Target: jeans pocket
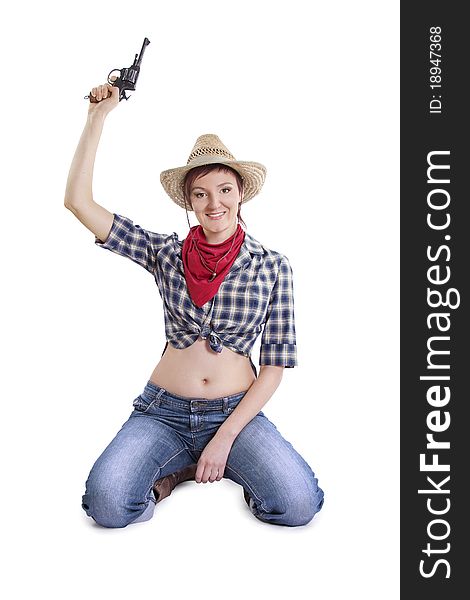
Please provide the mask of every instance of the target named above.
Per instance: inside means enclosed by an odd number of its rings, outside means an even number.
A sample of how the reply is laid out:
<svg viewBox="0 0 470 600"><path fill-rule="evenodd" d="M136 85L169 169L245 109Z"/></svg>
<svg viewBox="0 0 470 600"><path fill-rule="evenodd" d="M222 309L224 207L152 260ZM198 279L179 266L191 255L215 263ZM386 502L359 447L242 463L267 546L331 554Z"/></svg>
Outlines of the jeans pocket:
<svg viewBox="0 0 470 600"><path fill-rule="evenodd" d="M133 402L134 409L140 412L146 412L150 410L155 401L155 398L150 398L144 395L145 394L140 394Z"/></svg>

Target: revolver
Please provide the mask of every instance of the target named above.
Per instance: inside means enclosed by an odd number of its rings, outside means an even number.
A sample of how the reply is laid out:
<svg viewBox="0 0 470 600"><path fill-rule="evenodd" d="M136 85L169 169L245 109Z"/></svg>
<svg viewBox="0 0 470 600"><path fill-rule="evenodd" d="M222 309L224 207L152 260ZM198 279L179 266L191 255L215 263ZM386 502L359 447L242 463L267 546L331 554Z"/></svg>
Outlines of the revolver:
<svg viewBox="0 0 470 600"><path fill-rule="evenodd" d="M126 90L135 91L137 80L139 75L142 58L146 47L150 42L146 36L145 38L140 53L135 55L134 63L128 68L116 69L112 69L108 75L107 79L109 84L118 87L120 91L119 96L119 102L123 99L128 100L130 96L126 96ZM96 103L99 101L94 98L91 93L83 98L85 99L89 99L91 103ZM114 80L109 79L115 71L119 72L119 76Z"/></svg>

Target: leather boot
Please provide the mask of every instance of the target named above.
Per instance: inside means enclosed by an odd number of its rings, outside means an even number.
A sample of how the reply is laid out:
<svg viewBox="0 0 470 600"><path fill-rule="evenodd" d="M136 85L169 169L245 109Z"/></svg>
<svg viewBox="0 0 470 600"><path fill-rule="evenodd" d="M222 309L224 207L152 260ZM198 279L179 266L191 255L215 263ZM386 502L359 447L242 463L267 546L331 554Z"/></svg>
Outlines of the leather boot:
<svg viewBox="0 0 470 600"><path fill-rule="evenodd" d="M248 506L251 508L250 505L250 497L246 489L244 487L243 490L244 498Z"/></svg>
<svg viewBox="0 0 470 600"><path fill-rule="evenodd" d="M159 479L153 484L153 489L157 503L159 502L171 494L172 490L181 482L195 479L195 475L197 468L197 464L193 464L181 470Z"/></svg>

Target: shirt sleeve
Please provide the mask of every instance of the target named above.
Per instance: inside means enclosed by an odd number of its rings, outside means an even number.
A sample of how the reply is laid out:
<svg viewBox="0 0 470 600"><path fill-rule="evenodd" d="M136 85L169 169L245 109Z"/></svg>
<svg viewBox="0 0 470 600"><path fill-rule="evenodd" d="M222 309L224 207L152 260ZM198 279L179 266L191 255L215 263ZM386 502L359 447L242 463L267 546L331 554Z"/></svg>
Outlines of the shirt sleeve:
<svg viewBox="0 0 470 600"><path fill-rule="evenodd" d="M277 279L273 288L267 311L266 320L261 340L259 364L276 366L293 367L298 365L297 356L294 310L293 277L292 269L286 256L282 256L279 268Z"/></svg>
<svg viewBox="0 0 470 600"><path fill-rule="evenodd" d="M152 232L145 229L136 224L129 218L114 213L114 218L112 227L106 241L101 241L95 235L95 244L99 247L107 249L115 253L126 257L140 265L153 274L156 266L156 256L158 251L167 243L168 239L173 234L161 234Z"/></svg>

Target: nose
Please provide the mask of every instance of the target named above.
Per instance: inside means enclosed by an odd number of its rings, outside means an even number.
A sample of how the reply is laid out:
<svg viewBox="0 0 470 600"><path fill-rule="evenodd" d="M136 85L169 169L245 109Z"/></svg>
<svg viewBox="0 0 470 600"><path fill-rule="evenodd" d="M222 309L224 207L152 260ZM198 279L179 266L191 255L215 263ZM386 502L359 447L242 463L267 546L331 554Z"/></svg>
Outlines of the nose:
<svg viewBox="0 0 470 600"><path fill-rule="evenodd" d="M207 200L207 204L208 208L212 209L220 207L221 205L214 192L208 192Z"/></svg>

